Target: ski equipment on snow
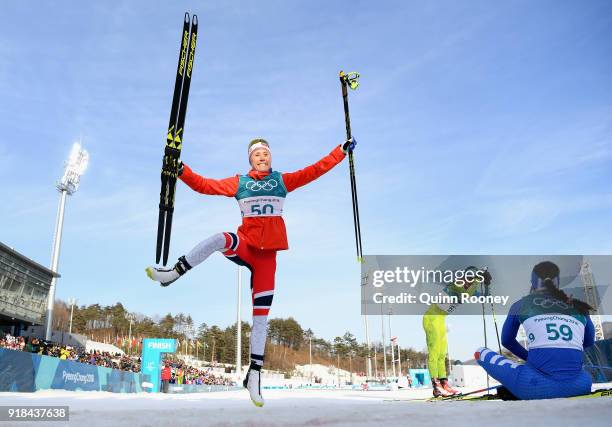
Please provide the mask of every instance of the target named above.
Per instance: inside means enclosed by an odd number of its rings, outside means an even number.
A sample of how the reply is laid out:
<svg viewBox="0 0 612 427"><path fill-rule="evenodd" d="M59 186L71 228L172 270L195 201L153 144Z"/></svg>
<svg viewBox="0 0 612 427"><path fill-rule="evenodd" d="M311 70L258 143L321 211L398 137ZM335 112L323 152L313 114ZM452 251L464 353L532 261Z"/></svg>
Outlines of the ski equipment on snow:
<svg viewBox="0 0 612 427"><path fill-rule="evenodd" d="M446 397L450 396L454 394L444 388L440 381L436 378L432 378L432 386L433 398L439 398Z"/></svg>
<svg viewBox="0 0 612 427"><path fill-rule="evenodd" d="M184 21L174 91L161 174L161 187L159 209L157 242L156 251L156 263L164 256L162 260L164 267L167 263L169 252L176 183L178 175L180 153L182 148L184 125L197 41L197 34L198 24L197 15L193 15L192 20L186 11Z"/></svg>
<svg viewBox="0 0 612 427"><path fill-rule="evenodd" d="M497 394L486 394L482 396L471 396L463 395L466 397L459 396L455 399L449 399L447 400L467 401L494 400L512 401L513 400L522 400L515 398L509 398L502 393L499 393L500 390L504 389L504 386L499 386ZM556 398L554 399L581 399L603 397L612 397L612 389L599 389L601 390L596 390L588 394L580 395L577 396ZM436 400L445 400L447 399L433 399ZM507 394L510 392L506 390Z"/></svg>
<svg viewBox="0 0 612 427"><path fill-rule="evenodd" d="M440 378L439 382L442 389L444 390L448 393L452 395L460 394L460 392L452 387L451 387L449 382L447 378Z"/></svg>
<svg viewBox="0 0 612 427"><path fill-rule="evenodd" d="M499 385L491 387L477 390L469 392L445 397L396 399L385 399L385 401L417 402L429 402L452 401L467 401L496 400L514 400L512 399L503 399L501 394L492 394L488 393L483 395L476 395L482 392L502 389L505 386ZM612 398L612 389L604 389L596 390L588 394L556 399L578 399L604 397Z"/></svg>
<svg viewBox="0 0 612 427"><path fill-rule="evenodd" d="M350 181L351 186L353 210L355 237L358 262L362 262L363 255L361 238L360 223L356 182L353 149L348 149ZM354 90L358 88L359 84L359 74L356 72L350 72L346 73L340 71L339 76L341 84L345 117L346 133L346 139L350 140L352 137L350 122L348 99L348 88Z"/></svg>
<svg viewBox="0 0 612 427"><path fill-rule="evenodd" d="M466 397L466 396L470 396L483 392L489 392L493 390L495 390L502 386L501 385L497 385L497 386L488 387L476 390L474 390L470 392L461 393L444 397L429 399L433 401L456 400L454 399L460 400Z"/></svg>
<svg viewBox="0 0 612 427"><path fill-rule="evenodd" d="M612 388L607 388L609 389L604 389L596 390L588 394L570 397L570 399L594 398L597 397L612 397Z"/></svg>

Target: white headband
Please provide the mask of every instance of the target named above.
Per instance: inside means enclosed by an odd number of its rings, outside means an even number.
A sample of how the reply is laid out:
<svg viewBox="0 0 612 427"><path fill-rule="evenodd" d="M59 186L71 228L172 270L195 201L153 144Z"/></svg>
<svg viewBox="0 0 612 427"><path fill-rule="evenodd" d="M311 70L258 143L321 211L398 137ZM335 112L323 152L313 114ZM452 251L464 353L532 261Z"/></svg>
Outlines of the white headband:
<svg viewBox="0 0 612 427"><path fill-rule="evenodd" d="M266 150L271 154L271 151L268 145L264 143L260 142L257 142L249 147L248 153L249 159L251 155L255 150L262 148Z"/></svg>

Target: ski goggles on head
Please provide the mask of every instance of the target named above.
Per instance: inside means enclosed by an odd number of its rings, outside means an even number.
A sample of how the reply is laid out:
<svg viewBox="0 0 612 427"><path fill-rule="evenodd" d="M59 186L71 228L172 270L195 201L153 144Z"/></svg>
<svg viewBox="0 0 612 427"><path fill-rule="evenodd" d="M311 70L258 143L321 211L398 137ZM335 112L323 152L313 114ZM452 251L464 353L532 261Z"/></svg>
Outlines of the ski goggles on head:
<svg viewBox="0 0 612 427"><path fill-rule="evenodd" d="M251 141L249 145L248 152L249 158L253 152L258 149L262 148L266 150L271 153L268 142L263 139L259 138Z"/></svg>
<svg viewBox="0 0 612 427"><path fill-rule="evenodd" d="M531 279L531 289L534 290L540 290L545 289L544 282L548 279L552 280L553 283L555 287L559 288L560 284L559 276L551 277L545 277L543 278L539 276L536 272L532 272Z"/></svg>
<svg viewBox="0 0 612 427"><path fill-rule="evenodd" d="M560 285L560 271L558 266L552 262L548 261L545 261L538 264L533 268L531 276L531 290L537 290L546 289L544 284L546 280L551 280L553 285L558 289Z"/></svg>

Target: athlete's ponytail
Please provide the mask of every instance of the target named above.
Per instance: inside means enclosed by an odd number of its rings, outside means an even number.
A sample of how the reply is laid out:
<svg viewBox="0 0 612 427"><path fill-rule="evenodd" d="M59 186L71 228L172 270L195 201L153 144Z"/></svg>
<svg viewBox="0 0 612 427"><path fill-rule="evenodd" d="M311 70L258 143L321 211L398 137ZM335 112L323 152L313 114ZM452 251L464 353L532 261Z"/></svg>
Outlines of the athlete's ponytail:
<svg viewBox="0 0 612 427"><path fill-rule="evenodd" d="M579 313L584 315L588 315L593 308L587 303L577 299L574 299L571 295L569 296L562 290L556 287L556 286L552 278L547 278L543 280L543 285L547 293L553 297L575 308Z"/></svg>

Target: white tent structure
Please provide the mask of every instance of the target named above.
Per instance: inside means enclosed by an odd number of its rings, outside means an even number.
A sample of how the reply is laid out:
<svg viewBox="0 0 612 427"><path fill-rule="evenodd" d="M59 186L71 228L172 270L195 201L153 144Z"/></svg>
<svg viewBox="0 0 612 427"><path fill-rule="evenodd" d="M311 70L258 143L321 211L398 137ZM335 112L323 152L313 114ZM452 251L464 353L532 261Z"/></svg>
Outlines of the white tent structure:
<svg viewBox="0 0 612 427"><path fill-rule="evenodd" d="M102 343L90 340L87 340L85 348L87 352L94 351L107 352L111 354L120 353L118 354L125 355L124 351L117 347L111 344Z"/></svg>

